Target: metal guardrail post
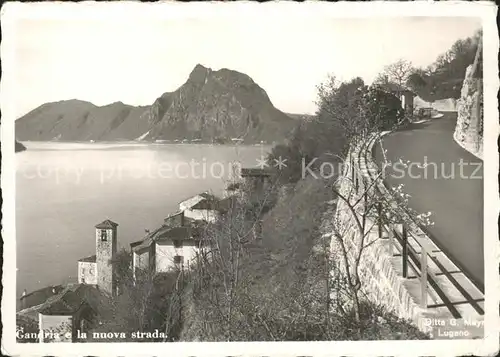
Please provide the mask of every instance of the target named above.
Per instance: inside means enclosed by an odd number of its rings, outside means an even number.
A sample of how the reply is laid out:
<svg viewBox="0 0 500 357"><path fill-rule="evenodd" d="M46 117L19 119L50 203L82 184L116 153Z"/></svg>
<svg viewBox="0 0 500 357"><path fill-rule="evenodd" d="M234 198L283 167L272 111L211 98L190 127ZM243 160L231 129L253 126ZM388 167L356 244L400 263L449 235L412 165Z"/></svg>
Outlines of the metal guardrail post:
<svg viewBox="0 0 500 357"><path fill-rule="evenodd" d="M402 268L403 278L407 278L408 274L408 242L407 229L405 224L403 222L402 229Z"/></svg>
<svg viewBox="0 0 500 357"><path fill-rule="evenodd" d="M427 253L424 246L422 246L421 249L421 263L420 261L421 269L421 307L423 308L427 308L427 287L428 289L427 280Z"/></svg>
<svg viewBox="0 0 500 357"><path fill-rule="evenodd" d="M378 237L381 238L382 238L382 228L383 223L382 210L382 202L379 202L378 205Z"/></svg>
<svg viewBox="0 0 500 357"><path fill-rule="evenodd" d="M365 207L367 207L368 201L368 195L366 187L368 186L367 182L365 182L363 178L361 179L363 183L363 188L364 194L363 192Z"/></svg>
<svg viewBox="0 0 500 357"><path fill-rule="evenodd" d="M389 248L390 255L391 257L394 256L394 248L395 244L394 239L394 234L395 234L392 227L391 226L388 230Z"/></svg>
<svg viewBox="0 0 500 357"><path fill-rule="evenodd" d="M351 180L354 184L354 160L351 155L350 162L351 178Z"/></svg>

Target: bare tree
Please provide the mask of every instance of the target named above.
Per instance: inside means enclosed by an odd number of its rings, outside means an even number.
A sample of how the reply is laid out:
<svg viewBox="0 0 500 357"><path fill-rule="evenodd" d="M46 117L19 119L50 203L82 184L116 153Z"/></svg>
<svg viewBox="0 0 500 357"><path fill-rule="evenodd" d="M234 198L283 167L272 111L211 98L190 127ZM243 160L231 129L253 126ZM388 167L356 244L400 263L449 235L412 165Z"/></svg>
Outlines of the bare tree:
<svg viewBox="0 0 500 357"><path fill-rule="evenodd" d="M387 78L389 82L395 83L398 87L396 91L397 96L400 97L400 91L406 87L406 83L410 75L414 70L413 66L411 62L403 59L399 59L399 60L385 67L383 73Z"/></svg>
<svg viewBox="0 0 500 357"><path fill-rule="evenodd" d="M409 195L405 194L401 185L391 190L389 196L384 195L379 192L377 186L383 182L383 171L368 179L359 177L357 172L348 171L351 173L339 177L338 181L334 184L332 188L338 198L338 204L341 209L337 212L341 216L336 216L330 228L333 240L334 251L340 258L342 262L342 269L344 279L340 278L341 285L333 284L338 286L338 294L345 292L353 307L356 322L360 323L361 292L363 284L360 278L360 269L365 252L369 247L377 243L381 237L376 228L382 224L386 225L405 224L409 226L420 225L424 226L432 224L430 220L430 212L423 214L419 214L409 206L408 201Z"/></svg>
<svg viewBox="0 0 500 357"><path fill-rule="evenodd" d="M158 273L150 269L136 269L135 279L133 278L130 252L122 250L109 262L114 265L116 273L115 280L118 287L118 293L111 303L110 309L105 316L100 316L101 324L90 329L89 338L95 333L122 332L126 334L126 340L144 340L140 337L133 338L131 333L150 333L156 330L169 333L173 330L168 328L169 317L172 313L173 307L177 308L177 304L172 304L176 281L180 272L175 271ZM116 341L124 341L120 337Z"/></svg>
<svg viewBox="0 0 500 357"><path fill-rule="evenodd" d="M251 260L262 251L259 247L260 220L268 208L272 194L271 189L258 194L246 192L234 199L225 213L214 222L207 224L203 232L202 247L195 260L191 277L195 298L203 320L200 334L209 339L214 337L225 340L234 340L241 336L236 326L241 326L250 310L245 308L248 303L246 296L250 285L255 278L253 272L260 267Z"/></svg>
<svg viewBox="0 0 500 357"><path fill-rule="evenodd" d="M360 267L366 249L377 242L378 237L372 233L374 227L379 224L382 216L386 220L393 219L399 223L404 218L410 217L424 221L429 217L418 215L408 207L408 197L399 188L393 193L400 198L397 205L379 193L377 187L383 181L382 171L368 181L352 173L353 162L350 155L358 147L363 144L373 135L380 135L381 130L397 130L403 123L400 117L382 109L379 93L368 90L363 93L360 101L356 91L348 91L346 96L339 92L340 85L321 87L319 92L320 102L324 115L331 117L348 136L348 149L337 154L344 168L349 167L352 175L345 171L331 187L337 197L339 210L344 216L334 218L330 228L336 253L342 264L325 260L325 264L337 267L334 280L326 283L327 291L332 287L337 288L337 308L343 313L343 294L352 303L355 319L358 325L361 319L360 315L362 282L360 278ZM401 60L386 68L386 72L377 78L381 83L393 81L403 85L412 69L411 63ZM403 209L408 215L401 216L398 212ZM380 126L388 120L388 125ZM359 117L352 118L352 114Z"/></svg>

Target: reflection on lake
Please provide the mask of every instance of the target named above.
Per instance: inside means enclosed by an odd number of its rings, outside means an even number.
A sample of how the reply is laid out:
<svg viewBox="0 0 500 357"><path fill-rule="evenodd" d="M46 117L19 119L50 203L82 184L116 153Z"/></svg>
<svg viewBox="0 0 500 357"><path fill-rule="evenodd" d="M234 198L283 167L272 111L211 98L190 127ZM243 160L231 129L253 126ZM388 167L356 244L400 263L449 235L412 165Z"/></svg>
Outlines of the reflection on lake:
<svg viewBox="0 0 500 357"><path fill-rule="evenodd" d="M192 145L177 144L163 145L132 143L52 143L26 142L27 151L17 154L16 189L17 295L25 288L28 292L49 285L76 280L78 259L95 253L94 225L108 218L118 223L118 246L128 248L130 242L140 239L147 229L153 229L163 222L163 218L177 209L179 201L197 193L209 190L216 194L221 194L231 174L234 162L244 167L255 166L257 158L268 151L269 147L250 146Z"/></svg>

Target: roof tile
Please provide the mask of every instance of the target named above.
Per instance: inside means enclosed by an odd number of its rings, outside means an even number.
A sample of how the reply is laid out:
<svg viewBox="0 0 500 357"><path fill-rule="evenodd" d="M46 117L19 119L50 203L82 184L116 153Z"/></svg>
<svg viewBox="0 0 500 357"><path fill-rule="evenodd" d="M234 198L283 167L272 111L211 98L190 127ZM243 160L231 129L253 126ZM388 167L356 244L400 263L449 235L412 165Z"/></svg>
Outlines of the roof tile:
<svg viewBox="0 0 500 357"><path fill-rule="evenodd" d="M96 225L95 228L102 229L113 229L117 227L118 225L118 224L108 219L107 219L102 222Z"/></svg>
<svg viewBox="0 0 500 357"><path fill-rule="evenodd" d="M96 255L92 255L92 256L85 257L78 260L78 262L88 262L95 263L96 261Z"/></svg>

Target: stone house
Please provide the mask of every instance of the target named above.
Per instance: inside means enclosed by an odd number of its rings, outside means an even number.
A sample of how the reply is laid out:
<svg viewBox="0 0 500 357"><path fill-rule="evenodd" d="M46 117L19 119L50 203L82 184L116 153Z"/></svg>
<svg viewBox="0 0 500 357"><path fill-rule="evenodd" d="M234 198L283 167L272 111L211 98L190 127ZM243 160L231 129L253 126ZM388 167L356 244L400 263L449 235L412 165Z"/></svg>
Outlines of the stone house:
<svg viewBox="0 0 500 357"><path fill-rule="evenodd" d="M189 198L179 203L179 208L182 213L183 211L183 216L193 220L200 220L208 222L213 222L217 217L219 213L219 209L218 209L220 201L217 197L206 192L205 192Z"/></svg>
<svg viewBox="0 0 500 357"><path fill-rule="evenodd" d="M395 83L387 83L382 87L387 91L394 95L399 99L400 99L402 108L408 113L413 114L414 110L414 98L418 95L409 89L401 86Z"/></svg>
<svg viewBox="0 0 500 357"><path fill-rule="evenodd" d="M78 260L78 282L86 284L97 285L97 269L96 254L88 257L82 258Z"/></svg>
<svg viewBox="0 0 500 357"><path fill-rule="evenodd" d="M415 93L409 90L404 90L404 91L400 93L400 98L402 106L405 111L410 114L413 114L414 110L414 99L417 95Z"/></svg>
<svg viewBox="0 0 500 357"><path fill-rule="evenodd" d="M189 268L203 246L202 231L205 226L213 222L230 208L235 197L229 196L221 199L208 193L201 193L179 203L179 210L165 218L163 225L152 232L148 232L144 238L130 244L132 255L132 266L135 279L138 271L152 271L158 273L176 269Z"/></svg>
<svg viewBox="0 0 500 357"><path fill-rule="evenodd" d="M267 170L259 168L242 168L240 175L243 181L243 184L248 191L258 195L266 191L269 187L271 183L271 173Z"/></svg>
<svg viewBox="0 0 500 357"><path fill-rule="evenodd" d="M139 271L160 273L169 271L173 269L182 269L189 266L193 261L202 246L201 237L201 227L193 226L180 226L174 227L167 225L162 225L161 227L152 232L148 233L144 239L130 244L132 252L132 259L134 278L136 278Z"/></svg>
<svg viewBox="0 0 500 357"><path fill-rule="evenodd" d="M62 285L53 285L55 286L50 286L28 293L24 290L22 295L19 300L20 305L20 309L25 309L37 305L41 304L51 297L60 293L64 288Z"/></svg>
<svg viewBox="0 0 500 357"><path fill-rule="evenodd" d="M94 286L85 284L70 284L58 293L50 297L43 303L21 310L16 314L19 318L34 322L38 324L39 337L39 342L76 342L78 337L78 330L81 332L86 332L98 322L99 316L105 315L105 311L109 310L109 301L106 295Z"/></svg>

